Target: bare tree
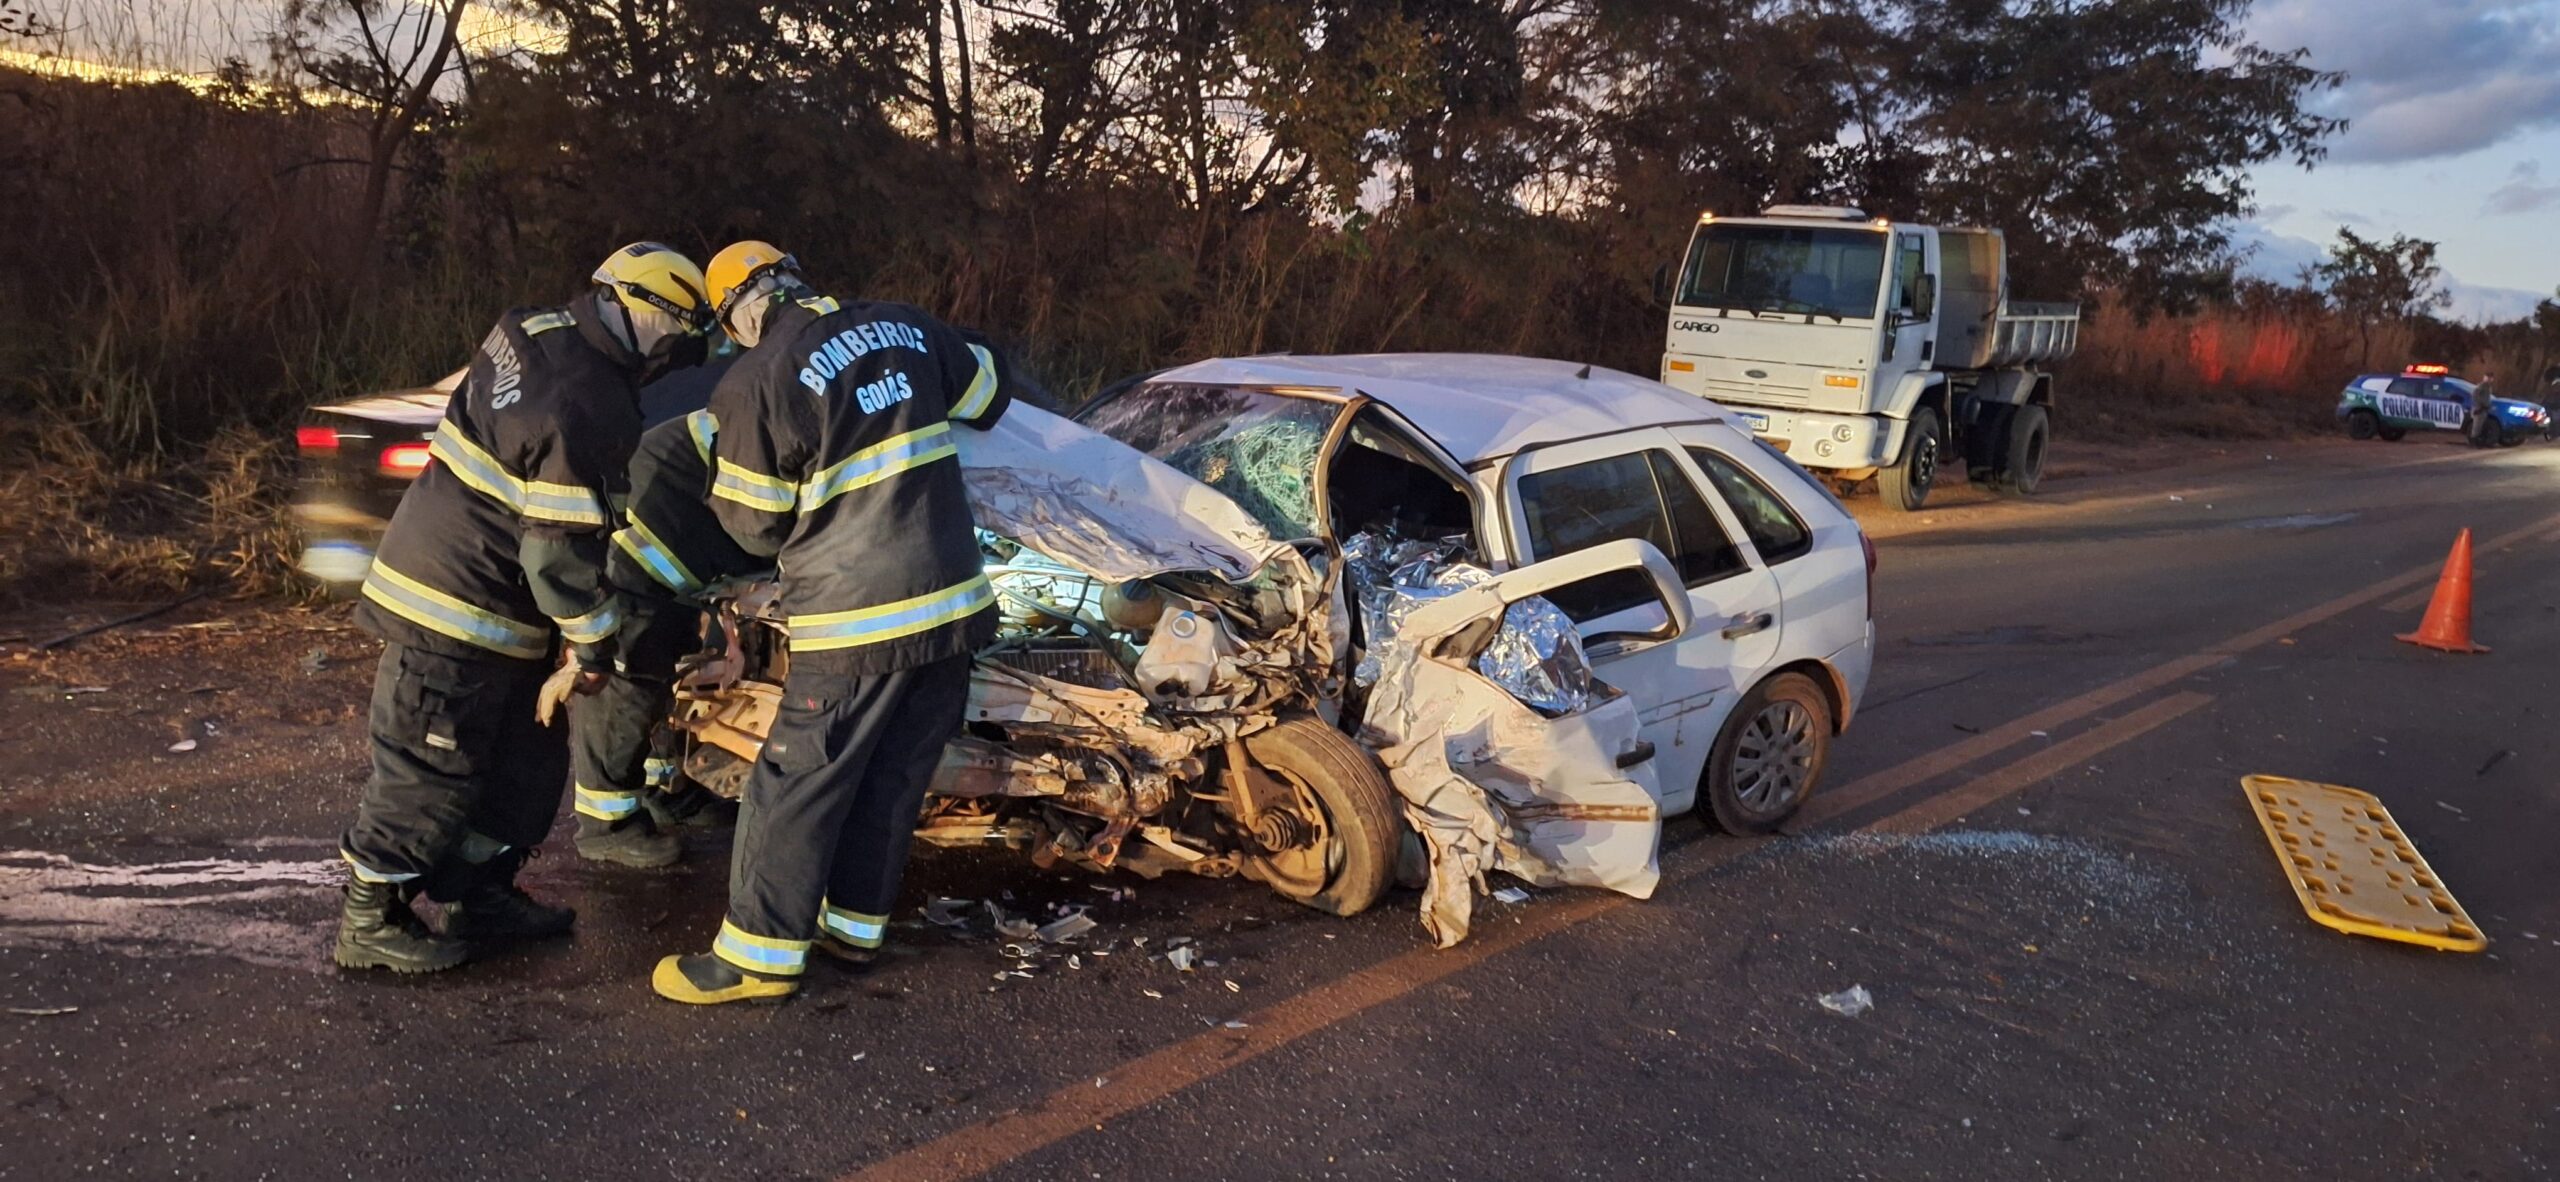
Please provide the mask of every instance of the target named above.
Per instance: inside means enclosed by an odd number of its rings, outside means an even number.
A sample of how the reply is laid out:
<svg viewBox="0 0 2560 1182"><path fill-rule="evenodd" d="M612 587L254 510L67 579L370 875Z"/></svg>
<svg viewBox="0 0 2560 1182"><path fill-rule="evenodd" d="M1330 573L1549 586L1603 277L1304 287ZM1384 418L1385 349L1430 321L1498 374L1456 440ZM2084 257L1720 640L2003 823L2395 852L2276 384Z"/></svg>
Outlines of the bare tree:
<svg viewBox="0 0 2560 1182"><path fill-rule="evenodd" d="M364 174L350 240L367 266L374 257L391 179L405 145L441 101L437 93L448 77L463 68L459 27L471 0L288 0L279 37L279 61L346 101L362 120Z"/></svg>

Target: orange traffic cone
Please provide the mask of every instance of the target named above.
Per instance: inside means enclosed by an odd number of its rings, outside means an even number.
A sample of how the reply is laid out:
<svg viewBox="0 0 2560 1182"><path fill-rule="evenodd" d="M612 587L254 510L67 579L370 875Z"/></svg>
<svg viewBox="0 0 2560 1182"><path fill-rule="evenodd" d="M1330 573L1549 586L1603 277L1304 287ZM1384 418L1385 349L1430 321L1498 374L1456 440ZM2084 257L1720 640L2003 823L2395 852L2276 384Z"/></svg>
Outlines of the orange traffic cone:
<svg viewBox="0 0 2560 1182"><path fill-rule="evenodd" d="M2415 633L2398 635L2397 640L2451 653L2488 653L2490 649L2473 643L2470 638L2472 587L2471 531L2465 527L2458 537L2447 559L2419 630Z"/></svg>

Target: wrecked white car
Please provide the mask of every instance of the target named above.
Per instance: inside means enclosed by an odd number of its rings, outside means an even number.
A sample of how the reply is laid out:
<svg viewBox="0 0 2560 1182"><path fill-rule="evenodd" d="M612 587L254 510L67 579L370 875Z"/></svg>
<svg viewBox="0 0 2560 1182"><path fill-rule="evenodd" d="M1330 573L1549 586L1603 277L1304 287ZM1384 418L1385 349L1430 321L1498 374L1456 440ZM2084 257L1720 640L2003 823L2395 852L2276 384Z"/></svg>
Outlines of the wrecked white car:
<svg viewBox="0 0 2560 1182"><path fill-rule="evenodd" d="M1725 829L1765 832L1792 814L1818 782L1830 740L1851 717L1869 671L1871 550L1847 514L1810 478L1697 399L1624 373L1538 360L1463 354L1214 360L1159 374L1099 397L1072 422L1019 404L991 432L957 434L1004 625L977 662L965 732L950 745L919 825L923 841L1021 848L1042 864L1254 877L1290 899L1346 916L1372 906L1400 877L1423 888L1422 919L1444 946L1462 938L1486 872L1649 895L1661 818L1706 803ZM769 584L719 599L720 643L683 673L674 725L687 735L686 774L728 796L740 792L778 700L787 656Z"/></svg>

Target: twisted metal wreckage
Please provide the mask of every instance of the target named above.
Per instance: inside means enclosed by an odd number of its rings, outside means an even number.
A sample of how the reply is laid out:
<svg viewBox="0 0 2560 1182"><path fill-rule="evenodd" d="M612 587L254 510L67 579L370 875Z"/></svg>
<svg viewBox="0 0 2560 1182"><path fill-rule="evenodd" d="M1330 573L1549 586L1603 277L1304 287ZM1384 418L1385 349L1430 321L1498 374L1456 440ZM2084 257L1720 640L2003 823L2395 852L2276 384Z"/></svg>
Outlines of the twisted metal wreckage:
<svg viewBox="0 0 2560 1182"><path fill-rule="evenodd" d="M1113 438L1019 403L991 431L955 433L1004 619L999 639L978 656L964 732L948 746L917 834L928 842L1028 849L1039 864L1250 877L1299 902L1345 916L1367 908L1397 880L1422 887L1421 920L1443 948L1463 939L1487 872L1501 870L1541 886L1594 885L1645 898L1658 880L1659 795L1646 765L1623 770L1614 754L1637 746L1638 714L1626 695L1592 679L1571 624L1540 598L1540 567L1492 576L1443 548L1391 570L1376 539L1280 541L1226 494ZM714 598L721 640L682 675L674 725L688 736L687 774L734 797L773 717L788 656L772 584L733 587ZM1353 604L1361 607L1365 653L1353 653Z"/></svg>

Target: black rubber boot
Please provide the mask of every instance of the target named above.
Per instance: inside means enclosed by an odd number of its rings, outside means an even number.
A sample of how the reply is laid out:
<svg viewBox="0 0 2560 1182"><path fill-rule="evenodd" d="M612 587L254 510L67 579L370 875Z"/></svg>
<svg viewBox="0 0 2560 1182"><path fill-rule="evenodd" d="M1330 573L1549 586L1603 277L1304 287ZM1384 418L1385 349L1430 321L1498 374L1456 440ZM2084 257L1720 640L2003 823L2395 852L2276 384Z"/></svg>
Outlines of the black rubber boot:
<svg viewBox="0 0 2560 1182"><path fill-rule="evenodd" d="M814 942L815 948L838 962L857 976L869 973L882 963L884 955L880 948L855 945L822 931Z"/></svg>
<svg viewBox="0 0 2560 1182"><path fill-rule="evenodd" d="M335 963L345 969L385 968L398 973L426 973L454 968L468 960L468 948L464 941L436 934L408 908L396 884L352 880L345 889L341 920L334 951Z"/></svg>
<svg viewBox="0 0 2560 1182"><path fill-rule="evenodd" d="M675 864L682 856L682 842L675 834L658 831L645 816L610 824L581 815L573 844L580 859L646 869L661 868Z"/></svg>
<svg viewBox="0 0 2560 1182"><path fill-rule="evenodd" d="M570 933L576 916L573 908L544 905L527 894L514 883L517 871L529 855L529 851L508 851L483 864L459 897L447 908L445 925L449 935L473 942L557 937Z"/></svg>
<svg viewBox="0 0 2560 1182"><path fill-rule="evenodd" d="M661 832L684 828L710 829L733 826L735 822L736 804L700 786L688 783L671 790L653 789L642 794L643 807Z"/></svg>

